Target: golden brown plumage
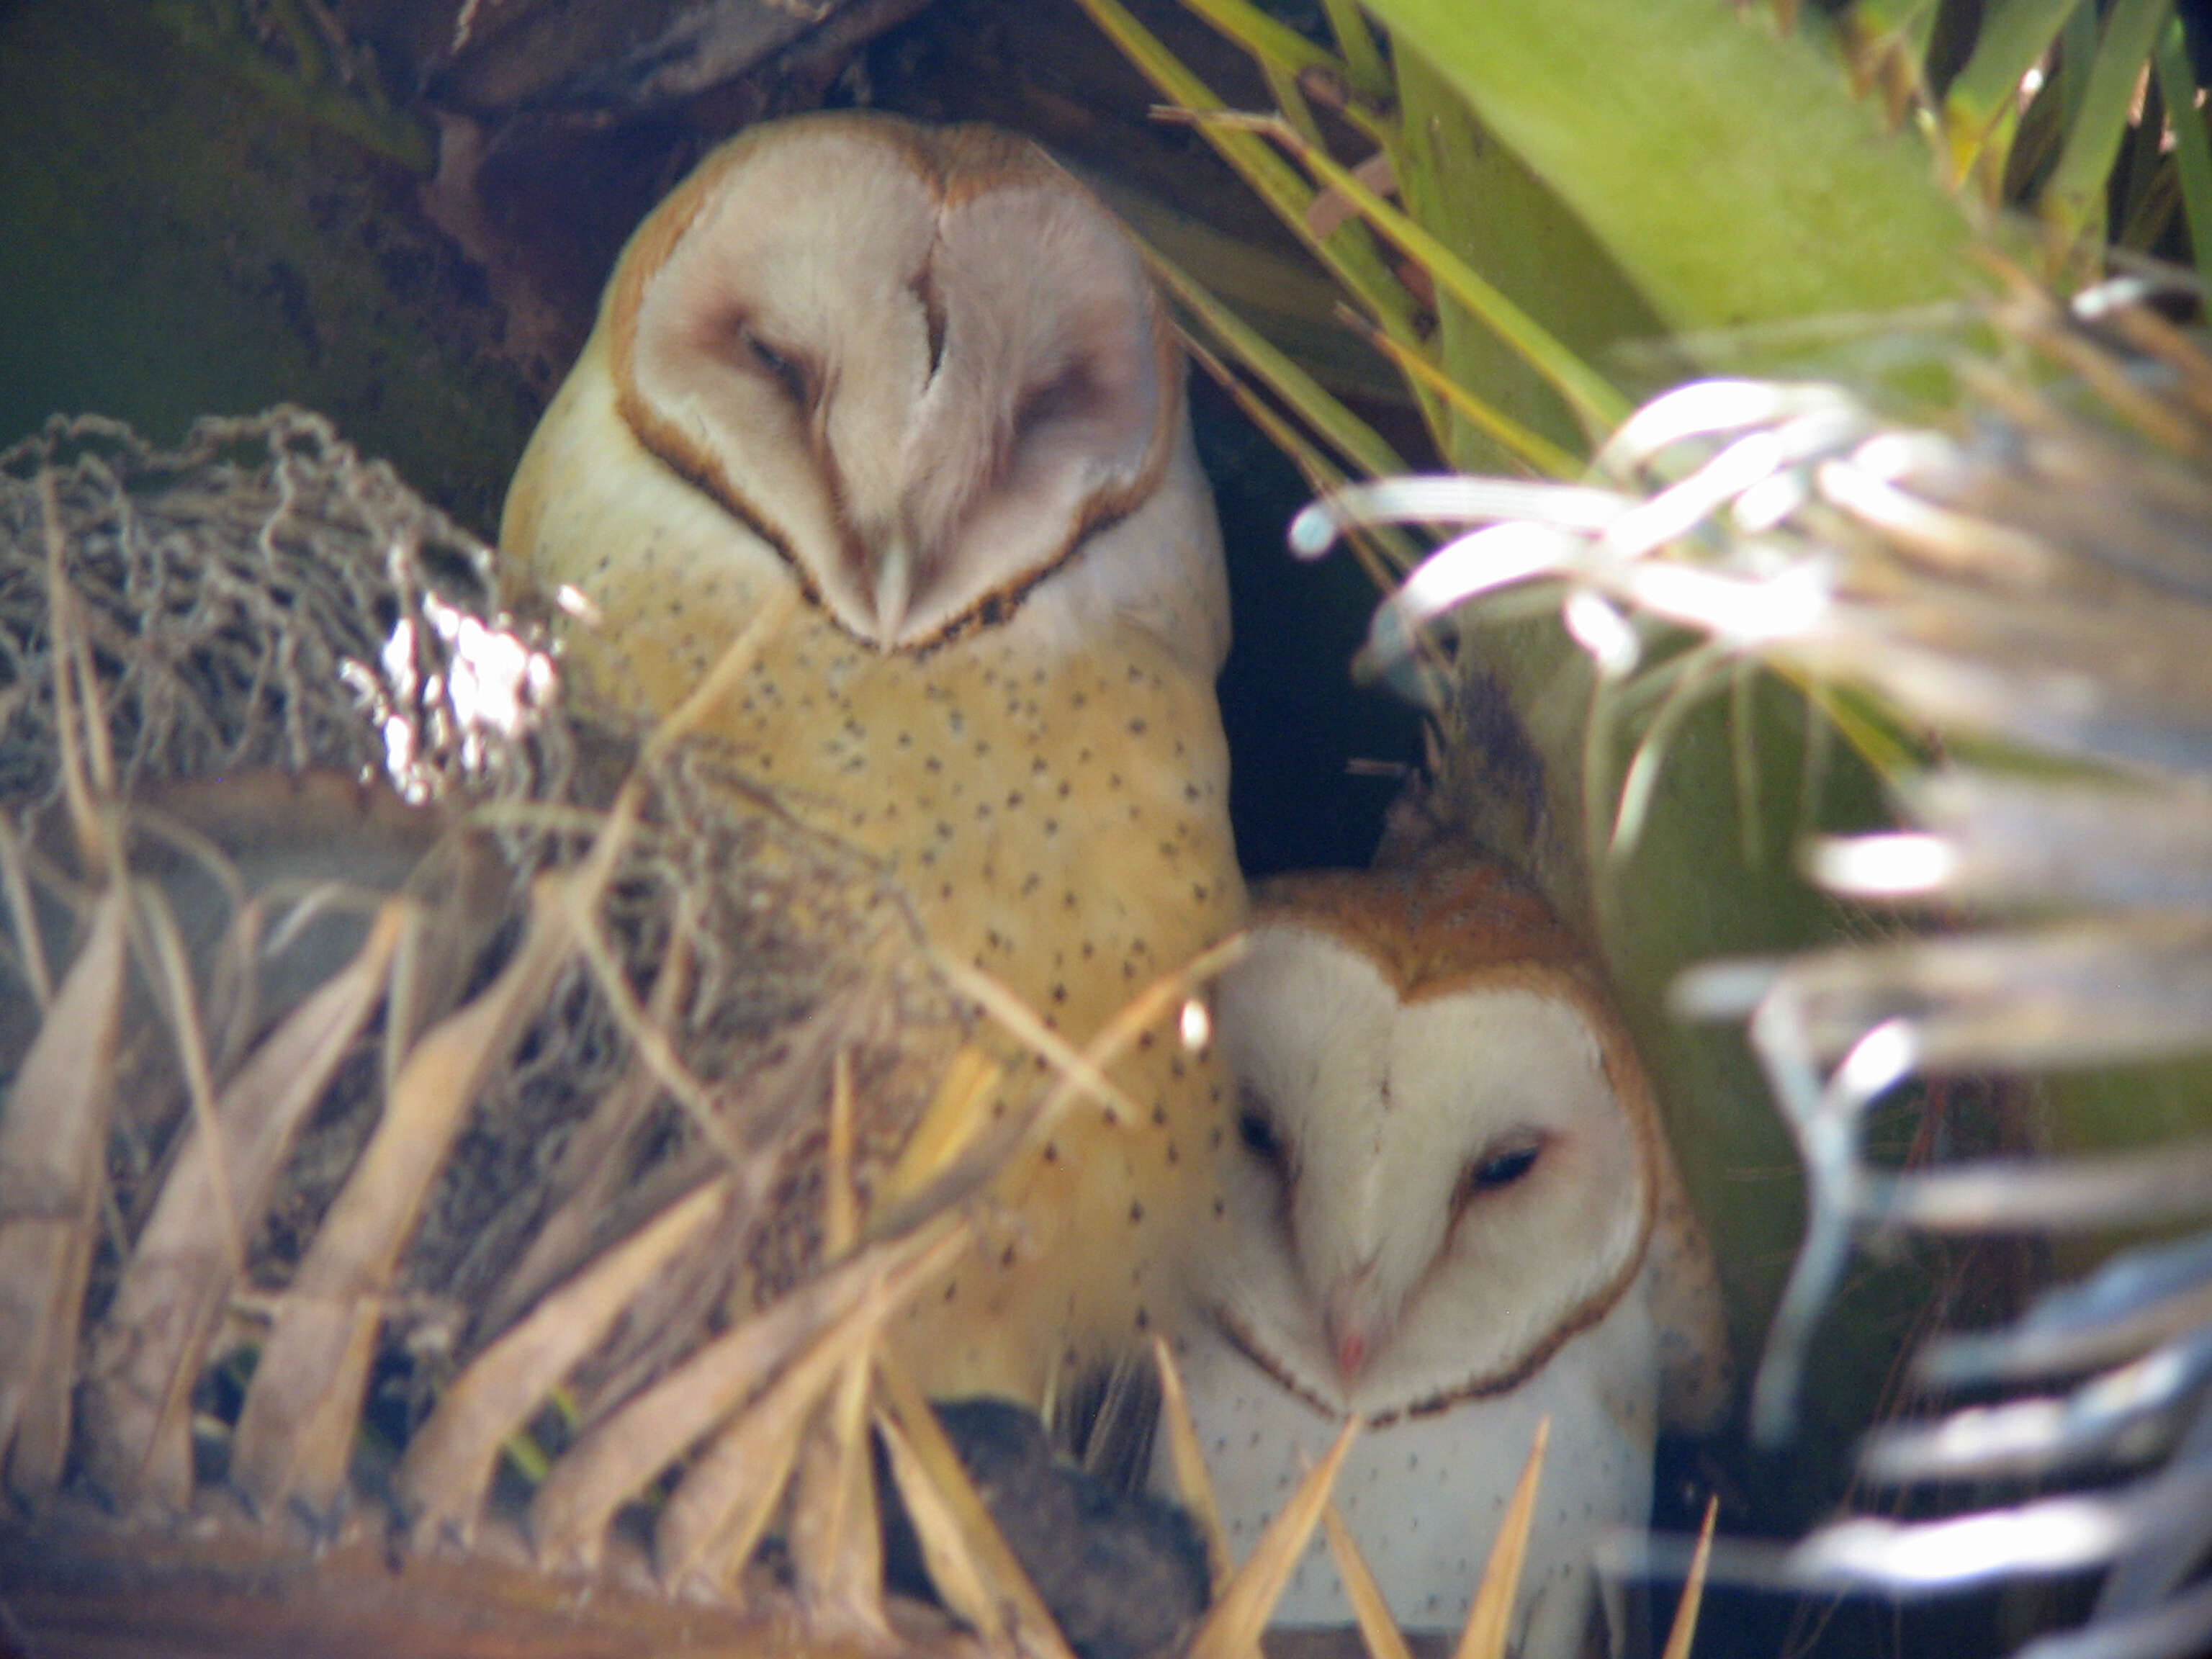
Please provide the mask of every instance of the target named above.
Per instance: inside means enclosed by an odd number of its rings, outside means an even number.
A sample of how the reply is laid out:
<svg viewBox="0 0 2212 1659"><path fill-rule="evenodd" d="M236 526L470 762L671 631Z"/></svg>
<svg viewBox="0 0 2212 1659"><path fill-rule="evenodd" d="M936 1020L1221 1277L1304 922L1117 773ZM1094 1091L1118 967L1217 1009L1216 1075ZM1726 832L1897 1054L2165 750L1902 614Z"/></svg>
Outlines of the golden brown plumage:
<svg viewBox="0 0 2212 1659"><path fill-rule="evenodd" d="M936 950L993 976L1079 1046L1141 988L1234 928L1244 905L1226 817L1226 757L1212 686L1228 636L1218 534L1182 402L1182 363L1133 248L1108 214L1030 144L975 129L934 132L879 118L830 115L752 131L712 155L637 232L611 282L596 332L529 447L508 499L503 556L594 619L569 631L571 659L602 696L651 715L674 708L769 600L797 586L807 600L702 725L785 810L881 859ZM1039 1397L1057 1366L1114 1354L1170 1316L1190 1228L1212 1220L1214 1159L1226 1115L1215 1066L1159 1031L1112 1074L1138 1109L1134 1121L1086 1103L1052 1127L998 1188L1013 1218L918 1312L911 1348L926 1387ZM1045 1079L1042 1062L1025 1057L996 1102L1005 1110Z"/></svg>

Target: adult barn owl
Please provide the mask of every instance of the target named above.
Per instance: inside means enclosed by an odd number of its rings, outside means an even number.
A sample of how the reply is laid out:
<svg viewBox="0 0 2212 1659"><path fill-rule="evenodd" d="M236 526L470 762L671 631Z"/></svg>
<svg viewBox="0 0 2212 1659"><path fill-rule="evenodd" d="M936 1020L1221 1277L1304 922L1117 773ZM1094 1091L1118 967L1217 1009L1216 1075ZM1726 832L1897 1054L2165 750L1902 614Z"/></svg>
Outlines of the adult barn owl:
<svg viewBox="0 0 2212 1659"><path fill-rule="evenodd" d="M617 264L588 344L531 441L506 503L502 556L589 619L569 629L568 659L600 695L651 715L679 705L766 603L795 588L805 602L702 725L786 811L882 860L935 949L993 977L1079 1047L1140 989L1235 928L1245 905L1226 816L1226 753L1212 685L1229 640L1218 532L1182 404L1183 362L1133 243L1106 210L1030 142L981 128L926 129L881 117L836 113L754 128L712 154L640 227ZM1134 1115L1085 1104L1001 1178L1006 1225L916 1312L908 1352L933 1394L997 1393L1036 1401L1056 1374L1129 1349L1169 1317L1193 1225L1215 1226L1217 1153L1229 1119L1220 1075L1159 1034L1112 1072ZM1042 1064L1024 1057L1006 1094L1039 1085Z"/></svg>
<svg viewBox="0 0 2212 1659"><path fill-rule="evenodd" d="M1522 1659L1582 1653L1595 1610L1589 1547L1601 1528L1647 1518L1656 1418L1701 1428L1726 1404L1726 1352L1710 1263L1674 1173L1635 1055L1583 960L1538 900L1497 867L1446 870L1313 873L1281 878L1256 895L1251 951L1223 985L1219 1028L1238 1087L1238 1152L1226 1176L1233 1237L1206 1278L1208 1316L1183 1345L1187 1385L1232 1542L1245 1550L1348 1413L1368 1421L1336 1486L1336 1501L1401 1622L1414 1628L1455 1626L1463 1615L1540 1419L1553 1425L1515 1632ZM1287 1625L1350 1620L1334 1569L1320 1548L1304 1560L1276 1617Z"/></svg>

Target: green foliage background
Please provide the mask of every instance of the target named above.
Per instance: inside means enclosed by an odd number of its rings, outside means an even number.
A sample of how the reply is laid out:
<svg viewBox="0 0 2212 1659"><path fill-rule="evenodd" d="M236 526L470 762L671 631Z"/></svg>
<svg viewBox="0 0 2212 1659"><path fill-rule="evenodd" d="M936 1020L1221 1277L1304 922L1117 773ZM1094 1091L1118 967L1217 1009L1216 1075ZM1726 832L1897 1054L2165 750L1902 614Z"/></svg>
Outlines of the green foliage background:
<svg viewBox="0 0 2212 1659"><path fill-rule="evenodd" d="M1978 8L1923 0L1865 0L1837 14L1707 0L1328 1L1326 46L1242 0L1184 0L1256 59L1275 98L1272 122L1208 116L1220 103L1113 0L1081 3L1302 236L1407 376L1437 455L1460 471L1572 476L1634 399L1697 373L1854 372L1939 425L1954 387L1941 360L1881 358L1890 321L1990 293L2003 270L2064 285L2102 273L2111 244L2179 258L2212 254L2212 170L2180 26L2168 0L1996 0ZM1687 1030L1668 1012L1667 990L1683 967L1720 956L1775 953L1898 925L1827 902L1798 878L1794 853L1807 834L1884 823L1886 771L1925 755L1922 739L1861 705L1835 726L1836 698L1698 657L1680 640L1648 639L1652 672L1601 689L1553 616L1522 603L1462 617L1441 719L1440 789L1464 831L1528 870L1598 943L1666 1100L1677 1152L1721 1256L1739 1353L1754 1356L1801 1228L1795 1154L1737 1033ZM1848 1439L1879 1407L1909 1331L1931 1305L1930 1264L1908 1258L1861 1273L1824 1330L1810 1375L1808 1454L1775 1476L1769 1516L1833 1498ZM1314 485L1381 470L1372 434L1174 272L1169 279L1262 405L1279 410ZM2142 1119L2203 1115L2203 1067L2187 1080L2103 1078L2050 1091L2039 1122L2059 1146L2132 1139ZM1482 739L1501 701L1535 750L1541 809L1515 811ZM1634 835L1614 835L1623 781L1643 750L1663 763ZM1371 556L1401 566L1419 550L1385 539ZM1914 1133L1910 1112L1886 1122L1894 1139ZM1351 221L1317 234L1346 202Z"/></svg>

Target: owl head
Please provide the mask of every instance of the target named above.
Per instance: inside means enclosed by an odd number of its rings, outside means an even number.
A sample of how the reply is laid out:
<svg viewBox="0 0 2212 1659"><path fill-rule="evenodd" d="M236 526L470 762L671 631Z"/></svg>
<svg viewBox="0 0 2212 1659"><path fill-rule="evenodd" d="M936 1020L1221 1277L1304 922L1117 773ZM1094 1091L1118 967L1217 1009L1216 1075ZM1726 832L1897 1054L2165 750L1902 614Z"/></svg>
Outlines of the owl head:
<svg viewBox="0 0 2212 1659"><path fill-rule="evenodd" d="M1534 896L1500 868L1480 865L1449 872L1316 872L1280 879L1258 890L1249 954L1222 988L1221 1030L1237 1087L1237 1150L1229 1166L1232 1244L1213 1272L1211 1291L1222 1323L1248 1354L1310 1403L1383 1421L1516 1388L1571 1337L1603 1318L1640 1272L1670 1176L1646 1084L1625 1034L1577 948Z"/></svg>
<svg viewBox="0 0 2212 1659"><path fill-rule="evenodd" d="M603 382L622 428L654 465L672 471L776 555L845 631L882 650L922 648L973 621L1001 616L1088 538L1154 496L1186 440L1179 350L1133 242L1091 196L1028 140L983 128L924 128L889 118L837 112L750 129L708 158L644 222L620 258L588 351L562 397L580 406ZM542 548L548 502L566 498L578 459L544 440L519 473L501 538L508 548ZM558 402L541 433L577 424Z"/></svg>

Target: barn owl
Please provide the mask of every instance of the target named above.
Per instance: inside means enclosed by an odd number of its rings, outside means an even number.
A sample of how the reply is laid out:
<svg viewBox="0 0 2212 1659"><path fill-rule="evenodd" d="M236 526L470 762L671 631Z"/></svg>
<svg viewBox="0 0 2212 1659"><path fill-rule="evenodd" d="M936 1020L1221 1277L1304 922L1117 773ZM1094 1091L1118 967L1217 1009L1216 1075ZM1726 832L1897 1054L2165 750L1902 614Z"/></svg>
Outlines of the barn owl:
<svg viewBox="0 0 2212 1659"><path fill-rule="evenodd" d="M925 129L881 117L837 113L754 128L714 152L642 223L614 270L591 339L526 449L504 511L501 556L574 614L568 660L602 696L651 716L678 706L764 605L794 589L804 601L701 726L789 814L880 860L935 950L990 975L1079 1047L1144 987L1236 928L1245 902L1226 817L1226 755L1213 684L1229 640L1218 529L1188 426L1180 351L1130 238L1086 191L1029 142L981 128ZM1133 1112L1087 1104L1053 1127L999 1182L1005 1224L913 1315L908 1356L930 1392L1042 1398L1055 1377L1128 1351L1174 1316L1192 1226L1218 1225L1214 1172L1230 1118L1216 1064L1155 1033L1111 1073ZM1042 1064L1030 1056L1016 1082L1035 1087Z"/></svg>
<svg viewBox="0 0 2212 1659"><path fill-rule="evenodd" d="M1256 894L1250 951L1222 986L1219 1028L1238 1090L1237 1154L1224 1174L1233 1237L1205 1275L1206 1316L1182 1343L1186 1382L1232 1544L1248 1547L1347 1413L1368 1422L1337 1482L1336 1501L1403 1625L1449 1627L1462 1618L1540 1419L1551 1419L1549 1452L1516 1618L1522 1659L1560 1659L1585 1651L1597 1607L1589 1549L1601 1529L1647 1518L1656 1419L1704 1428L1726 1403L1726 1352L1711 1267L1674 1173L1635 1055L1572 945L1535 897L1498 867L1466 866L1447 872L1314 872L1281 878ZM1292 1626L1348 1622L1351 1615L1334 1568L1321 1548L1303 1561L1275 1618Z"/></svg>

